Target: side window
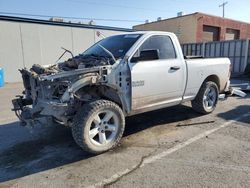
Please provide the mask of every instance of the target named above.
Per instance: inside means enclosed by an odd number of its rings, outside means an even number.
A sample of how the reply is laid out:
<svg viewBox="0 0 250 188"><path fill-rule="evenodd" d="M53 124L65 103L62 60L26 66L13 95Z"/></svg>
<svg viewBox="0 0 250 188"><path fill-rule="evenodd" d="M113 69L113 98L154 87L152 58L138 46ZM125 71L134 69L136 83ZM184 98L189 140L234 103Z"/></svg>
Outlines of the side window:
<svg viewBox="0 0 250 188"><path fill-rule="evenodd" d="M139 51L145 50L149 50L158 49L159 51L159 58L162 59L172 59L176 58L176 54L174 46L170 37L166 36L162 36L158 35L157 36L153 36L147 39L142 45L139 49Z"/></svg>

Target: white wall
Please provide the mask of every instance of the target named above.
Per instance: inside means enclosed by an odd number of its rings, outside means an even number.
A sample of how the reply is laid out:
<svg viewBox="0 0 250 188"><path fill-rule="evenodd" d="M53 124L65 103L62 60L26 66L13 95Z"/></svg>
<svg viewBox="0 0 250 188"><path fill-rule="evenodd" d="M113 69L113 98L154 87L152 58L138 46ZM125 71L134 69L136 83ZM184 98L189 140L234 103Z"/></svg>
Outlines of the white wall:
<svg viewBox="0 0 250 188"><path fill-rule="evenodd" d="M5 82L17 82L21 81L21 76L17 69L24 67L30 68L34 64L52 64L56 62L56 61L63 52L61 46L72 51L75 56L81 53L86 49L102 38L96 35L96 31L100 31L102 33L106 36L110 36L115 34L122 33L119 31L108 30L100 29L84 28L52 25L35 23L26 23L20 22L6 21L0 20L0 67L4 69L5 75ZM62 60L65 60L72 56L66 54Z"/></svg>

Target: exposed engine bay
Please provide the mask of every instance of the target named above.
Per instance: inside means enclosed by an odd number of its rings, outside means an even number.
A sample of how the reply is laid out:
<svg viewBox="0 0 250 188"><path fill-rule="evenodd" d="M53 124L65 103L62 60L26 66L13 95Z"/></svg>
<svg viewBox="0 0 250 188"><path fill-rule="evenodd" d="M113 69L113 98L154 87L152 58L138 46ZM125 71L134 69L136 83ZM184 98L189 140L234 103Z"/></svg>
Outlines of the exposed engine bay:
<svg viewBox="0 0 250 188"><path fill-rule="evenodd" d="M25 91L23 92L24 96L18 96L18 98L13 100L14 110L19 119L26 125L27 123L32 124L33 119L39 120L40 122L44 123L42 116L46 116L50 115L51 119L55 120L63 124L69 124L77 109L85 102L91 100L92 98L107 92L103 90L104 88L97 91L89 86L84 91L80 89L85 84L92 84L98 82L105 82L105 76L107 73L107 66L114 62L109 57L90 55L84 56L83 54L75 57L71 58L64 62L47 66L43 66L36 64L33 65L30 70L22 69L20 71L22 75ZM34 117L39 114L39 119ZM48 117L44 120L44 121L48 121Z"/></svg>
<svg viewBox="0 0 250 188"><path fill-rule="evenodd" d="M47 75L60 72L63 71L69 71L77 69L91 68L92 67L103 66L112 64L115 62L109 57L103 56L89 55L85 55L81 54L81 55L74 57L71 58L64 62L48 66L42 66L38 64L34 64L30 70L30 71L35 73L39 75L43 74Z"/></svg>

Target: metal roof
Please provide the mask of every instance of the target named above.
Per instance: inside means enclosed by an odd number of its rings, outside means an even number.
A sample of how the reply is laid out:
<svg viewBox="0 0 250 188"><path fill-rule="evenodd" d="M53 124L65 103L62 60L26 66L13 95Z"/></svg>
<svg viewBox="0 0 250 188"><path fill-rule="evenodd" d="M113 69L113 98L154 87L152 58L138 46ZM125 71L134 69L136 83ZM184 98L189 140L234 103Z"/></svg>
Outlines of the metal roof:
<svg viewBox="0 0 250 188"><path fill-rule="evenodd" d="M48 20L44 20L28 18L16 17L0 15L0 22L1 20L6 21L18 22L31 23L38 24L53 25L58 26L75 27L80 28L97 29L101 29L108 30L119 31L128 32L135 31L132 29L124 28L112 27L108 26L92 25L82 24L76 23L58 22Z"/></svg>

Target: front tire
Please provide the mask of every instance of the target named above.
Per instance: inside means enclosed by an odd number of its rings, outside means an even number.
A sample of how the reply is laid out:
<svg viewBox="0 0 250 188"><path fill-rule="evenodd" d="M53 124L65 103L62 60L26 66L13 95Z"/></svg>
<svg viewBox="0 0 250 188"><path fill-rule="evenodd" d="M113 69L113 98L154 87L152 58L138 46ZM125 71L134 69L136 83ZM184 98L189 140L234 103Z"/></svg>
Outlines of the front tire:
<svg viewBox="0 0 250 188"><path fill-rule="evenodd" d="M115 147L119 142L123 134L125 126L125 118L123 112L120 107L116 104L110 101L106 100L97 100L84 105L84 106L79 110L74 119L72 127L72 134L75 141L82 149L88 152L98 154L106 151L110 149Z"/></svg>
<svg viewBox="0 0 250 188"><path fill-rule="evenodd" d="M203 114L208 114L212 112L213 112L216 107L218 101L219 93L218 87L217 84L211 81L208 81L203 83L196 97L192 102L191 100L192 108L197 112Z"/></svg>

